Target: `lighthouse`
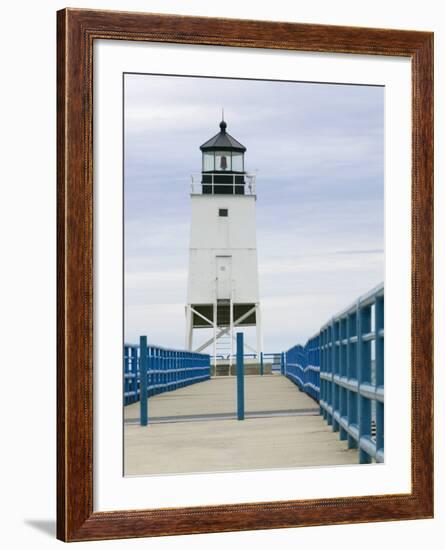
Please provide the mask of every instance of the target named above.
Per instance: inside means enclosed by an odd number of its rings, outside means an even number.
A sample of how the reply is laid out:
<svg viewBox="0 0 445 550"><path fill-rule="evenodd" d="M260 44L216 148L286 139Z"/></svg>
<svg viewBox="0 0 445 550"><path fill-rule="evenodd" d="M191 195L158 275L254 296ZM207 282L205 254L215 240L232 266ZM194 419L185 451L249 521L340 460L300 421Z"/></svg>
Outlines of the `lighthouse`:
<svg viewBox="0 0 445 550"><path fill-rule="evenodd" d="M188 287L186 310L186 349L200 352L208 348L216 363L216 357L222 357L231 364L234 352L236 328L256 327L256 343L245 346L255 353L258 359L262 350L262 337L258 277L256 233L256 177L245 170L245 147L227 132L227 123L222 119L217 134L199 147L202 153L202 168L198 177L192 176L191 193L191 225L189 251ZM194 330L213 329L212 336L195 348L193 342Z"/></svg>

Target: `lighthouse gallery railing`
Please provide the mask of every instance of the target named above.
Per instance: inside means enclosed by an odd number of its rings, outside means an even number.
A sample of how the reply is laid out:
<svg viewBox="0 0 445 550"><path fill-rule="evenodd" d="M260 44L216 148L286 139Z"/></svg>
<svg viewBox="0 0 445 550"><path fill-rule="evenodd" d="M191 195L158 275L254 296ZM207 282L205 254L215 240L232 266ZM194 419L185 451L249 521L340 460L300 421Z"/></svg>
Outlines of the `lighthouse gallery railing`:
<svg viewBox="0 0 445 550"><path fill-rule="evenodd" d="M335 316L321 328L319 333L310 339L305 346L297 345L285 352L285 375L320 404L320 413L342 440L347 440L349 448L359 447L360 453L360 463L366 463L374 459L378 462L383 462L384 458L384 288L382 284L359 298L355 303Z"/></svg>
<svg viewBox="0 0 445 550"><path fill-rule="evenodd" d="M229 194L238 195L241 190L244 195L256 195L256 174L248 173L231 173L227 174L223 172L216 172L214 173L199 173L191 175L191 182L190 191L192 195L211 194L216 194L223 189ZM220 181L222 177L225 181Z"/></svg>

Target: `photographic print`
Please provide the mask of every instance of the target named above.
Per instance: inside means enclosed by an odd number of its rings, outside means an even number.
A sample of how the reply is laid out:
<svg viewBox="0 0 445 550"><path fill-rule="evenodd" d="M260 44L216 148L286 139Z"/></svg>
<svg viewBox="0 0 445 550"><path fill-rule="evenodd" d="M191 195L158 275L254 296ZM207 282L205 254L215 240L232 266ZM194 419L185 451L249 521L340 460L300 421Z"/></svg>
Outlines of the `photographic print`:
<svg viewBox="0 0 445 550"><path fill-rule="evenodd" d="M433 425L432 421L433 287L433 34L428 32L90 10L66 9L57 13L58 332L57 337L57 537L65 541L91 540L427 518L433 515Z"/></svg>
<svg viewBox="0 0 445 550"><path fill-rule="evenodd" d="M384 462L384 86L126 73L124 79L124 347L123 360L124 472L126 476L330 466Z"/></svg>
<svg viewBox="0 0 445 550"><path fill-rule="evenodd" d="M57 181L58 286L57 385L57 538L66 541L93 540L429 518L433 516L433 319L433 34L429 32L92 10L64 9L57 13Z"/></svg>

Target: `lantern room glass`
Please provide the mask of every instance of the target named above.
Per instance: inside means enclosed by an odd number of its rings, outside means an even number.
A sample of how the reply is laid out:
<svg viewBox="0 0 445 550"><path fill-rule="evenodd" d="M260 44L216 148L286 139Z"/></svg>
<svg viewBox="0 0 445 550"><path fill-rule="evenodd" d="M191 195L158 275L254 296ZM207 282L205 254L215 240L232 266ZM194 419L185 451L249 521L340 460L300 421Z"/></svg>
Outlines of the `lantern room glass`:
<svg viewBox="0 0 445 550"><path fill-rule="evenodd" d="M232 170L238 172L243 172L244 168L243 163L244 157L243 153L239 152L232 152Z"/></svg>
<svg viewBox="0 0 445 550"><path fill-rule="evenodd" d="M214 171L214 153L213 151L211 152L207 152L203 153L203 171L207 172L208 171Z"/></svg>
<svg viewBox="0 0 445 550"><path fill-rule="evenodd" d="M231 151L215 151L215 171L230 171L232 168L231 155Z"/></svg>
<svg viewBox="0 0 445 550"><path fill-rule="evenodd" d="M244 172L244 153L232 151L207 151L203 152L202 161L202 172L211 172L215 171L220 172L230 171L239 172Z"/></svg>

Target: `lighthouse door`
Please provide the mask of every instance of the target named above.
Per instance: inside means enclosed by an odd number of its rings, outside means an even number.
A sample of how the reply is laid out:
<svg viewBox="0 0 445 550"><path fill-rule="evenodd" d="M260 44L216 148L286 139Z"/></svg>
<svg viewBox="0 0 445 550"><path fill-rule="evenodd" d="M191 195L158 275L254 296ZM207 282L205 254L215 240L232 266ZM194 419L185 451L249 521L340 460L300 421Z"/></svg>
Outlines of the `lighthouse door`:
<svg viewBox="0 0 445 550"><path fill-rule="evenodd" d="M232 277L231 270L232 264L231 266L232 256L216 256L216 296L218 300L229 300L231 297L231 279Z"/></svg>

